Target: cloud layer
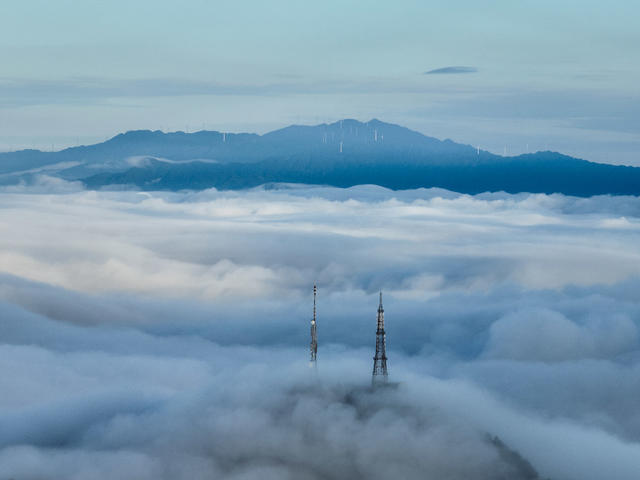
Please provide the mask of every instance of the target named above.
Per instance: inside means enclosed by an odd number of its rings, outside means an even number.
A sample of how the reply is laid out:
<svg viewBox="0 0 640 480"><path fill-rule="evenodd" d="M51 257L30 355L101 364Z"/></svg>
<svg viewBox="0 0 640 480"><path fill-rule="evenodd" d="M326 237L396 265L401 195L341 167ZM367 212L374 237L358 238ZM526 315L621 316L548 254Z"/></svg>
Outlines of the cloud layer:
<svg viewBox="0 0 640 480"><path fill-rule="evenodd" d="M281 186L269 191L176 193L88 192L43 178L39 185L0 192L0 391L0 478L387 478L391 472L404 478L502 478L633 479L640 466L640 339L639 266L640 199L632 197L573 198L564 196L487 194L469 197L435 189L397 192L367 186L350 189ZM378 289L384 290L391 377L399 386L374 393L368 389ZM319 371L317 377L306 367L310 289L315 280L319 287Z"/></svg>

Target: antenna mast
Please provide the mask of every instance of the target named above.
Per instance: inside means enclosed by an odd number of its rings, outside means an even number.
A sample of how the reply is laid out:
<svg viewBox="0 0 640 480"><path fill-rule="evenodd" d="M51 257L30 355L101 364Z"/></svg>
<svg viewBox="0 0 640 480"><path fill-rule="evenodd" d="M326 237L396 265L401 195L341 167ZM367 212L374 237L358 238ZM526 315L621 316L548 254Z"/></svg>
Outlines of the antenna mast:
<svg viewBox="0 0 640 480"><path fill-rule="evenodd" d="M384 311L382 303L382 292L380 292L380 300L377 315L376 348L375 356L373 357L374 363L372 377L372 385L375 386L382 384L386 384L388 379L386 349L386 336L384 328Z"/></svg>
<svg viewBox="0 0 640 480"><path fill-rule="evenodd" d="M310 359L310 365L316 368L317 364L316 362L317 352L317 335L316 312L316 303L317 287L314 282L313 293L314 297L313 304L313 317L311 321L311 328Z"/></svg>

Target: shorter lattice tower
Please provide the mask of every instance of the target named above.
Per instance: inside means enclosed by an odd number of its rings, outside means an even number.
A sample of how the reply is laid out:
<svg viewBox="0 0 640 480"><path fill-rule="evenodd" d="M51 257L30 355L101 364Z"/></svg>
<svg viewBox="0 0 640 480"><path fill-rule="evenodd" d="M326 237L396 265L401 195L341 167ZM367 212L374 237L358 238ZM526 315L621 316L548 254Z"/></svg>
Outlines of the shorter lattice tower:
<svg viewBox="0 0 640 480"><path fill-rule="evenodd" d="M375 385L386 383L388 378L386 350L386 338L384 326L384 311L382 301L382 292L380 292L380 301L377 313L376 347L372 376L372 384Z"/></svg>
<svg viewBox="0 0 640 480"><path fill-rule="evenodd" d="M317 288L314 283L313 292L314 297L313 302L313 317L311 321L311 328L310 359L310 365L316 368L317 350L317 333L316 310L316 302Z"/></svg>

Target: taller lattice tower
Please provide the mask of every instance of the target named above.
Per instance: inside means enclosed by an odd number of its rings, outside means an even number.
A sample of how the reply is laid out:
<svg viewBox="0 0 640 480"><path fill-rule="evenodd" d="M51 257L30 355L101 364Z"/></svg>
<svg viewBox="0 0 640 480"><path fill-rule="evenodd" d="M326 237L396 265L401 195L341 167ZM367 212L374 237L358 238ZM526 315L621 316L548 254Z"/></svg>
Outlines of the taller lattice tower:
<svg viewBox="0 0 640 480"><path fill-rule="evenodd" d="M376 349L372 376L372 384L374 385L386 383L388 378L386 350L386 338L384 326L384 311L382 301L382 292L380 292L380 301L377 313Z"/></svg>
<svg viewBox="0 0 640 480"><path fill-rule="evenodd" d="M314 297L313 302L313 317L311 321L311 332L310 355L310 365L314 367L316 366L317 350L317 335L316 312L316 302L317 288L314 283L313 292Z"/></svg>

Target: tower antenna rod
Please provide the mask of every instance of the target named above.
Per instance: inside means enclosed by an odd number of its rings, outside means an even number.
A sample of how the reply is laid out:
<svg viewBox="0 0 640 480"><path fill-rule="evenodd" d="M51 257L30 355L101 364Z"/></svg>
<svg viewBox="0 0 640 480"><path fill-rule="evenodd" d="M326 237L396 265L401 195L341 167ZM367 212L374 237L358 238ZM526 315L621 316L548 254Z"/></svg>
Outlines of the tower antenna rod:
<svg viewBox="0 0 640 480"><path fill-rule="evenodd" d="M311 321L311 328L310 359L310 366L317 367L316 358L317 360L317 330L316 305L317 287L314 282L313 293L314 296L313 301L313 317Z"/></svg>

